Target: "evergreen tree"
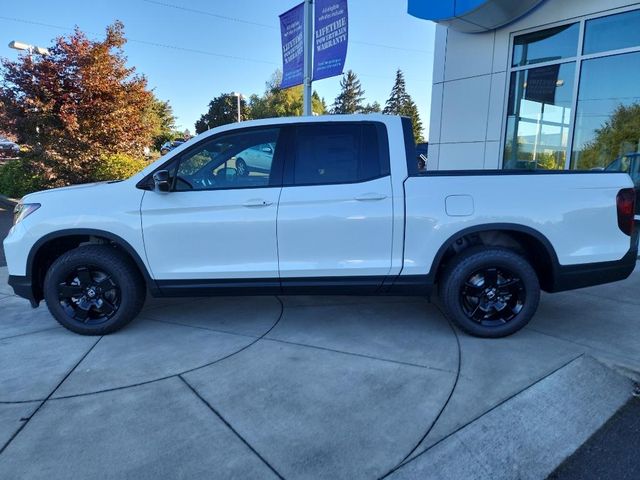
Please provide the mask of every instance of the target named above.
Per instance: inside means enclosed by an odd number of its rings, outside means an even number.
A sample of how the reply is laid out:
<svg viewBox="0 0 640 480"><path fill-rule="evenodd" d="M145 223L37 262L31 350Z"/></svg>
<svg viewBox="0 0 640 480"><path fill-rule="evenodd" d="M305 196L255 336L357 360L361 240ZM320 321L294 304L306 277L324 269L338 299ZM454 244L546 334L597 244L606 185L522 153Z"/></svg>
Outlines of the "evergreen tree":
<svg viewBox="0 0 640 480"><path fill-rule="evenodd" d="M371 104L369 103L362 108L361 113L367 114L374 113L380 113L382 109L380 104L376 101L375 101Z"/></svg>
<svg viewBox="0 0 640 480"><path fill-rule="evenodd" d="M416 142L421 142L424 140L422 132L423 128L422 124L416 104L406 90L406 84L403 72L398 68L396 75L396 79L389 98L386 103L383 112L384 114L405 116L411 118L413 125L413 131Z"/></svg>
<svg viewBox="0 0 640 480"><path fill-rule="evenodd" d="M350 69L343 77L340 83L341 88L341 92L335 100L332 111L333 114L352 114L361 112L363 110L364 92L360 82L355 73Z"/></svg>

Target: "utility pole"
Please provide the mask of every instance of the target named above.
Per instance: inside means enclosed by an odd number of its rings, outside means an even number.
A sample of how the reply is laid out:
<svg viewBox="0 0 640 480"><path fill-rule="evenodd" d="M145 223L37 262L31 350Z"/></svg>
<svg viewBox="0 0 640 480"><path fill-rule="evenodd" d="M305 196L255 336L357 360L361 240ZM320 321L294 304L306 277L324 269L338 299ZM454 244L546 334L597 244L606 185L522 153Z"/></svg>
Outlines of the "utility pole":
<svg viewBox="0 0 640 480"><path fill-rule="evenodd" d="M230 95L238 97L237 98L237 121L239 124L242 120L241 119L241 100L243 96L241 93L234 92Z"/></svg>
<svg viewBox="0 0 640 480"><path fill-rule="evenodd" d="M314 30L313 19L314 15L313 0L304 0L304 31L303 35L304 41L304 72L303 95L303 113L305 116L312 115L312 87L313 61L312 57L314 49L313 41L314 35Z"/></svg>

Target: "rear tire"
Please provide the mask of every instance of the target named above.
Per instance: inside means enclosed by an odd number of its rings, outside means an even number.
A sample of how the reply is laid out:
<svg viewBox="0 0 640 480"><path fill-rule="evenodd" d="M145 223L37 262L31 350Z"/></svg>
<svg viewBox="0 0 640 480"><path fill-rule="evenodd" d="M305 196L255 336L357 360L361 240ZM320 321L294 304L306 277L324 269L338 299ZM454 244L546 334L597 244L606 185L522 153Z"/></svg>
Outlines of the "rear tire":
<svg viewBox="0 0 640 480"><path fill-rule="evenodd" d="M457 255L446 268L440 287L440 297L448 317L464 331L474 336L486 338L497 338L510 335L525 327L537 310L540 296L539 282L535 271L526 259L511 250L504 248L479 246L471 248Z"/></svg>
<svg viewBox="0 0 640 480"><path fill-rule="evenodd" d="M45 276L44 285L44 296L50 312L61 325L74 332L84 335L105 335L121 329L135 318L143 306L146 293L144 280L131 260L115 248L107 245L89 245L79 247L65 253L55 260Z"/></svg>

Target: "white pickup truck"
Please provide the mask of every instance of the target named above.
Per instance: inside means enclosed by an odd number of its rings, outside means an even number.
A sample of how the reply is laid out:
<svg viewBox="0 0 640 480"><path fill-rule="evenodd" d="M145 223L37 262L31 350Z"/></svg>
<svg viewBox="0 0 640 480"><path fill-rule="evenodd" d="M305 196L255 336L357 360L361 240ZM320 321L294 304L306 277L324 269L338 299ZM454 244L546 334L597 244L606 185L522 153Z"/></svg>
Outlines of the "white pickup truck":
<svg viewBox="0 0 640 480"><path fill-rule="evenodd" d="M468 333L484 337L501 337L521 329L536 312L541 290L553 292L621 280L630 275L636 264L638 241L634 228L634 189L628 174L603 172L419 171L410 120L378 114L260 120L220 127L192 139L128 180L55 189L27 195L16 208L15 224L4 243L10 276L9 281L17 294L30 300L34 308L44 299L55 319L77 334L101 335L115 331L131 321L141 309L147 290L154 296L292 294L429 295L436 284L448 317ZM239 160L255 149L271 158L259 169L237 168Z"/></svg>

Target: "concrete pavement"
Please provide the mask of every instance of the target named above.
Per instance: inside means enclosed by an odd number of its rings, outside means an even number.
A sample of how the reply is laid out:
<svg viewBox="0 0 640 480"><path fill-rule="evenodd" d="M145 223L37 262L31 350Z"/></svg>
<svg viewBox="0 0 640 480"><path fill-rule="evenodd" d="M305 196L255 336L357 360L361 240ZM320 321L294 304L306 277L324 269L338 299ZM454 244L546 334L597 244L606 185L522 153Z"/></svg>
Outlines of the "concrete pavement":
<svg viewBox="0 0 640 480"><path fill-rule="evenodd" d="M543 297L539 313L528 328L504 340L479 340L453 330L436 307L419 298L283 297L188 299L150 299L139 318L123 331L101 338L77 336L57 326L44 306L33 311L25 301L12 296L2 267L0 279L0 478L364 478L544 478L631 398L633 386L629 377L640 371L640 301L633 296L640 286L640 272L624 283Z"/></svg>

